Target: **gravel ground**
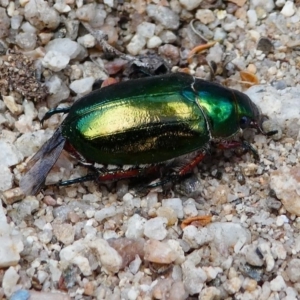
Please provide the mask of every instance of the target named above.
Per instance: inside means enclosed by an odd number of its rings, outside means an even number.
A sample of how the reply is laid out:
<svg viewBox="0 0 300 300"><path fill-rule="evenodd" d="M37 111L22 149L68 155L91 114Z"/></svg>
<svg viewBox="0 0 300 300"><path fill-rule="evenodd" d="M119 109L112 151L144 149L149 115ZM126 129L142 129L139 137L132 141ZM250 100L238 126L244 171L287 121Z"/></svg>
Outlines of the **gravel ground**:
<svg viewBox="0 0 300 300"><path fill-rule="evenodd" d="M0 298L13 300L30 299L175 299L299 299L300 290L300 169L299 162L300 136L299 73L300 19L300 1L270 0L160 0L137 0L128 2L113 0L96 1L68 0L45 1L39 0L0 1L0 48L1 56L0 85L2 97L0 101L0 170L1 204L0 211ZM48 187L36 196L24 196L18 187L29 159L53 133L64 117L58 114L41 124L40 120L49 109L58 106L65 107L83 95L91 91L95 82L111 77L125 81L133 70L132 62L137 55L145 55L150 53L166 59L172 71L183 71L246 92L270 119L266 125L267 130L277 129L279 133L269 138L260 134L248 136L261 157L256 162L250 152L239 157L232 151L215 151L196 168L191 176L175 185L167 196L159 187L146 195L139 195L124 181L107 185L90 182L60 188ZM64 152L51 171L47 179L48 184L85 175L87 170ZM106 42L119 51L117 55L108 52Z"/></svg>

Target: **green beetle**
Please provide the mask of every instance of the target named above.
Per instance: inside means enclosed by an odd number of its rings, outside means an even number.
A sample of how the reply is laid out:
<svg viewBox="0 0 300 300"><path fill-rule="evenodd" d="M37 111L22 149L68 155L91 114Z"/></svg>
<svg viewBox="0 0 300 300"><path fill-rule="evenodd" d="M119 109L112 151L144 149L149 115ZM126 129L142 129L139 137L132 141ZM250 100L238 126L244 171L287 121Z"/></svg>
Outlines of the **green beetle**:
<svg viewBox="0 0 300 300"><path fill-rule="evenodd" d="M223 149L238 147L245 147L256 153L251 146L243 141L232 141L232 138L242 130L249 127L258 129L261 133L270 135L276 132L264 133L261 127L264 117L260 112L257 106L244 94L238 91L226 88L218 84L199 79L184 73L170 74L127 81L108 86L90 93L76 102L69 108L51 110L46 114L45 119L58 112L69 113L54 135L46 142L29 163L29 170L19 183L25 194L35 194L42 188L47 175L58 158L62 150L66 150L79 159L82 163L91 167L92 173L84 177L59 183L60 186L98 178L100 181L115 180L126 178L155 175L159 177L167 169L167 181L172 177L179 177L188 173L202 160L212 142L217 143Z"/></svg>

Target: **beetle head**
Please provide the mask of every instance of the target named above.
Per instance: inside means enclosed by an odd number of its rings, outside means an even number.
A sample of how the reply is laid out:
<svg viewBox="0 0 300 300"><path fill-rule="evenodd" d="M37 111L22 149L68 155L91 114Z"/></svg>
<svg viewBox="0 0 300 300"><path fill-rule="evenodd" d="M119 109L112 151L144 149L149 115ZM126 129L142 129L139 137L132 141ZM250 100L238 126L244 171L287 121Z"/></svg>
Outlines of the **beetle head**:
<svg viewBox="0 0 300 300"><path fill-rule="evenodd" d="M263 130L263 126L262 125L268 118L266 115L262 114L260 110L251 100L248 96L242 93L238 92L237 98L238 100L238 110L240 126L241 129L252 128L256 129L256 130L264 135L269 136L275 135L277 132L277 130L275 130L267 132Z"/></svg>

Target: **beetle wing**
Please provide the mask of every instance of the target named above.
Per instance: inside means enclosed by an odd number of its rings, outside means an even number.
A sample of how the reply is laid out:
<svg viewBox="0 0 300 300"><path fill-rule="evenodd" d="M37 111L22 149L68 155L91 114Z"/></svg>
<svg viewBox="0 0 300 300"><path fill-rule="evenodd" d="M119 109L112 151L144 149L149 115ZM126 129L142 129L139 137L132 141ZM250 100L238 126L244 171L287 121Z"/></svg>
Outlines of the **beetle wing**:
<svg viewBox="0 0 300 300"><path fill-rule="evenodd" d="M53 135L31 159L28 164L29 171L21 178L19 186L25 195L33 195L39 192L45 181L46 177L57 160L61 153L64 147L65 143L65 139L61 133L61 128L58 128Z"/></svg>
<svg viewBox="0 0 300 300"><path fill-rule="evenodd" d="M104 103L101 107L75 118L69 118L62 124L62 133L79 153L88 160L106 164L148 164L162 162L202 148L209 140L205 117L195 101L190 101L179 91L170 93L161 90L155 94L137 96L133 99L129 98L115 100L108 103Z"/></svg>

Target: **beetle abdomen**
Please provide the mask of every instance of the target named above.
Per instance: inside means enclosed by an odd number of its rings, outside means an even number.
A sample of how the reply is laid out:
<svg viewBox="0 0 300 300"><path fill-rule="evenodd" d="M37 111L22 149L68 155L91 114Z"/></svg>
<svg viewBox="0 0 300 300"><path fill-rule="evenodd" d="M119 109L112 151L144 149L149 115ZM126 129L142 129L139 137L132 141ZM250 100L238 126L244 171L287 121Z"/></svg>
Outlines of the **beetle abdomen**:
<svg viewBox="0 0 300 300"><path fill-rule="evenodd" d="M119 99L103 103L87 113L73 118L69 122L67 117L63 125L63 134L71 143L78 152L88 160L106 164L144 164L161 162L200 149L209 141L209 135L205 118L195 101L187 100L180 92L166 93L161 91L151 95L141 95L132 99Z"/></svg>

